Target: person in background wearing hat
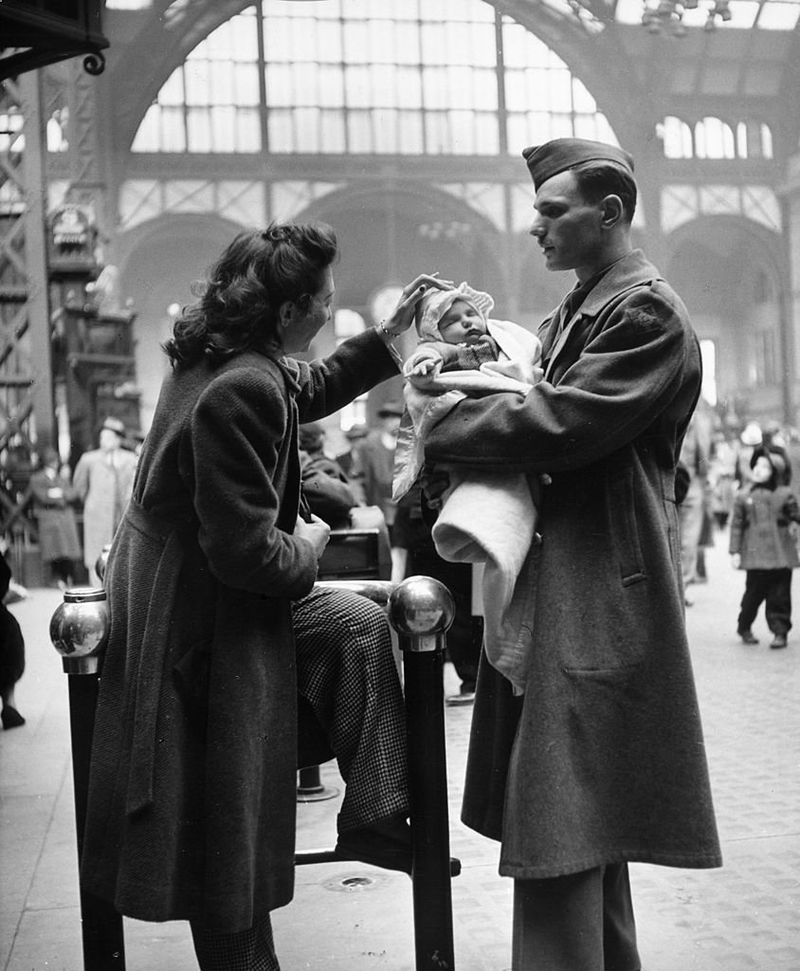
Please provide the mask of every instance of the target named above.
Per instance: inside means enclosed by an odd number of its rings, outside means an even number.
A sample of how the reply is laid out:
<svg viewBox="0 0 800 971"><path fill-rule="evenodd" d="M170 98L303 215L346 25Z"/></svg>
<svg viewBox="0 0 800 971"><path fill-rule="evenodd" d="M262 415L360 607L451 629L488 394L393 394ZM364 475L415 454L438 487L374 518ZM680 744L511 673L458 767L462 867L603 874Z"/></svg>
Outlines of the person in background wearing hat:
<svg viewBox="0 0 800 971"><path fill-rule="evenodd" d="M369 433L368 425L359 423L345 430L344 434L348 444L347 450L336 455L335 460L346 476L357 497L359 504L365 504L363 493L360 483L353 477L353 470L355 458L355 448Z"/></svg>
<svg viewBox="0 0 800 971"><path fill-rule="evenodd" d="M380 405L377 414L377 427L369 432L366 437L354 444L352 468L350 479L360 491L367 506L377 506L383 514L387 528L391 537L397 506L392 498L392 486L395 448L403 409L402 403L391 401Z"/></svg>
<svg viewBox="0 0 800 971"><path fill-rule="evenodd" d="M701 391L700 346L682 301L630 238L637 193L631 155L616 146L567 137L523 151L536 191L531 232L550 271L575 271L577 283L539 329L545 375L525 396L504 393L460 401L428 434L425 494L434 505L447 487L437 465L476 465L541 477L539 564L534 576L533 643L525 693L519 698L482 657L475 697L462 817L466 825L501 842L499 873L514 879L513 971L638 971L640 967L627 864L634 861L686 868L716 867L722 864L686 631L674 486L680 445Z"/></svg>
<svg viewBox="0 0 800 971"><path fill-rule="evenodd" d="M756 448L762 445L763 437L761 426L756 421L751 421L746 424L741 433L737 444L735 468L735 480L738 488L743 488L750 484L751 478L751 469L750 460Z"/></svg>
<svg viewBox="0 0 800 971"><path fill-rule="evenodd" d="M121 446L125 436L125 426L118 418L107 417L99 432L99 448L84 453L78 460L73 477L73 487L83 505L83 559L93 583L102 585L94 567L104 547L111 543L131 495L137 464L137 455Z"/></svg>
<svg viewBox="0 0 800 971"><path fill-rule="evenodd" d="M62 462L56 449L46 448L43 453L39 469L31 476L30 484L33 496L33 507L39 530L39 544L42 560L49 572L48 583L63 590L74 583L75 573L75 564L80 561L82 553L76 518L73 505L79 498L67 475L62 474Z"/></svg>
<svg viewBox="0 0 800 971"><path fill-rule="evenodd" d="M734 568L746 570L746 586L741 602L736 631L745 644L758 644L758 638L751 632L759 607L765 602L766 621L774 637L769 647L778 649L787 647L787 635L791 627L791 592L792 572L800 563L790 524L800 522L800 508L796 497L782 479L785 467L780 456L763 445L756 447L751 459L751 482L739 491L735 497L730 529L729 550Z"/></svg>
<svg viewBox="0 0 800 971"><path fill-rule="evenodd" d="M321 424L314 422L299 426L299 440L302 492L311 512L323 519L333 529L345 529L351 525L350 510L359 503L345 473L335 460L328 457L324 451L325 429Z"/></svg>

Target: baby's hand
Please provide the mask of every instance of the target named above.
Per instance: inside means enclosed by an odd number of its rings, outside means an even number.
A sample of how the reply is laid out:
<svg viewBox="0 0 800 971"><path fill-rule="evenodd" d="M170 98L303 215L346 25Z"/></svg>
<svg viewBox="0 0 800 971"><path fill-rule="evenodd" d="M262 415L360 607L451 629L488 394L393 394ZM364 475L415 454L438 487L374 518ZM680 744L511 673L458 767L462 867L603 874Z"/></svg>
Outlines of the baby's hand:
<svg viewBox="0 0 800 971"><path fill-rule="evenodd" d="M423 348L417 351L412 360L409 374L415 376L420 376L433 375L439 372L442 366L442 359L440 354L430 349Z"/></svg>
<svg viewBox="0 0 800 971"><path fill-rule="evenodd" d="M431 358L424 358L414 364L410 373L415 376L424 376L429 374L433 374L441 370L441 361Z"/></svg>

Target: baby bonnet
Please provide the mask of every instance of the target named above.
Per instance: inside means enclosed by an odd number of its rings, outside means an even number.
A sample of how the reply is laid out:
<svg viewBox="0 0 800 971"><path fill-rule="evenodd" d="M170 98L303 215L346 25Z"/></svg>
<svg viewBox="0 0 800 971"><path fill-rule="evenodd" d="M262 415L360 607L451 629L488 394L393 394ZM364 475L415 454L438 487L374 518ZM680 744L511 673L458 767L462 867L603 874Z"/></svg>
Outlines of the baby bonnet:
<svg viewBox="0 0 800 971"><path fill-rule="evenodd" d="M431 289L418 304L416 325L420 338L424 340L442 340L438 326L439 322L456 300L460 299L467 302L476 309L485 322L494 305L494 300L488 293L476 290L463 281L459 286L445 290Z"/></svg>

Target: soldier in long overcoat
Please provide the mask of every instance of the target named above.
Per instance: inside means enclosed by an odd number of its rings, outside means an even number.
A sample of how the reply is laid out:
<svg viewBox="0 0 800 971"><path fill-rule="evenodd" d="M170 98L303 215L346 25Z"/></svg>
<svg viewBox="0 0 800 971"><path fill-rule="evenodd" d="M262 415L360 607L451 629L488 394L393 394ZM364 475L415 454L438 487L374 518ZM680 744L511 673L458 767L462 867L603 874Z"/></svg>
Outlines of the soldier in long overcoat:
<svg viewBox="0 0 800 971"><path fill-rule="evenodd" d="M111 627L101 675L82 866L82 888L112 902L121 913L143 920L189 919L201 968L238 968L236 953L262 949L246 967L276 969L268 912L289 902L293 893L298 734L297 673L291 603L311 591L329 530L325 523L300 519L299 424L327 416L397 371L399 358L390 352L390 339L410 325L423 276L407 287L394 315L385 323L345 342L327 359L307 364L284 355L304 351L331 315L336 238L327 227L275 226L237 237L213 268L204 299L177 323L169 351L174 367L164 384L142 455L131 502L109 555L105 580L110 601Z"/></svg>
<svg viewBox="0 0 800 971"><path fill-rule="evenodd" d="M673 481L680 445L701 388L701 353L683 303L641 251L631 248L629 232L635 193L630 155L612 146L566 138L526 151L537 191L532 235L541 243L549 269L576 269L579 284L540 328L546 374L524 399L508 394L461 402L432 432L426 445L426 460L527 472L537 488L540 536L530 665L523 699L512 697L510 685L483 662L476 696L462 818L472 828L502 842L500 872L515 879L514 970L631 971L639 968L626 864L635 861L683 867L715 867L721 863L700 720L686 636L680 566L680 536Z"/></svg>

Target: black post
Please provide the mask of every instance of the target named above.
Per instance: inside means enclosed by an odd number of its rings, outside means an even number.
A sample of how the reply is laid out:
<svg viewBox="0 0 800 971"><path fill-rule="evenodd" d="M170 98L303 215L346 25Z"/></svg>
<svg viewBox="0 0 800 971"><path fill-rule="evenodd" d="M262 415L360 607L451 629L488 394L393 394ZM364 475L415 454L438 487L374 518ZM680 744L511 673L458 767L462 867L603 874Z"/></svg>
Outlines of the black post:
<svg viewBox="0 0 800 971"><path fill-rule="evenodd" d="M455 966L454 958L445 735L443 676L445 633L454 618L454 603L450 593L444 585L428 577L411 577L404 581L392 595L389 606L391 623L398 633L404 661L404 686L407 726L412 838L412 884L416 962L416 971L451 971Z"/></svg>
<svg viewBox="0 0 800 971"><path fill-rule="evenodd" d="M76 829L79 867L82 858L83 840L86 819L91 746L99 681L96 673L68 674L71 741L74 788ZM81 886L80 893L84 971L125 971L123 919L110 903L87 892Z"/></svg>
<svg viewBox="0 0 800 971"><path fill-rule="evenodd" d="M99 656L104 648L108 626L108 616L105 594L103 588L79 587L64 591L64 601L55 611L50 624L50 635L54 646L61 655L64 669L68 676L70 723L78 864L80 869L87 808L90 759L99 681ZM86 892L81 887L80 894L84 971L125 971L123 919L110 903Z"/></svg>

